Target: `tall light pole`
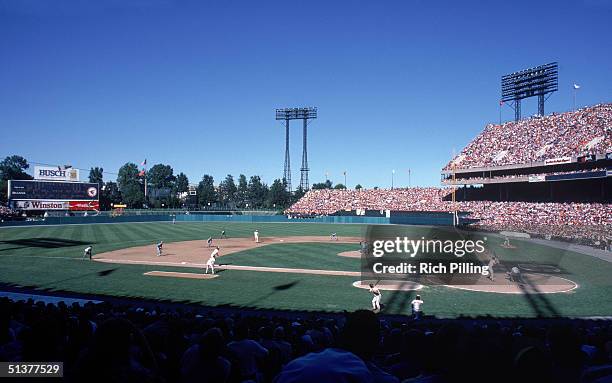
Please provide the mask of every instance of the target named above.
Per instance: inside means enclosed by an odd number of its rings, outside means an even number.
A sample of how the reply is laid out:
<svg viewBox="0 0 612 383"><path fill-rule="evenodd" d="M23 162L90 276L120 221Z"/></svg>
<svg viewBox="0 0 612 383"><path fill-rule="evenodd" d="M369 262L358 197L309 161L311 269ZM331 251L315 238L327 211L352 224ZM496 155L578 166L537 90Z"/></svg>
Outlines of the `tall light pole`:
<svg viewBox="0 0 612 383"><path fill-rule="evenodd" d="M347 172L346 170L343 172L344 176L344 183L345 189L348 189L346 175L347 177Z"/></svg>
<svg viewBox="0 0 612 383"><path fill-rule="evenodd" d="M309 172L307 150L307 130L308 120L317 119L317 107L309 107L305 108L292 108L276 109L276 120L281 120L285 122L285 160L284 164L283 177L286 183L287 191L292 192L289 146L289 126L290 120L295 120L299 119L303 120L303 147L301 172L300 187L303 191L307 191L309 188Z"/></svg>
<svg viewBox="0 0 612 383"><path fill-rule="evenodd" d="M395 169L393 169L392 172L391 186L391 190L395 189L394 188L394 179Z"/></svg>
<svg viewBox="0 0 612 383"><path fill-rule="evenodd" d="M409 189L411 186L411 170L409 167L408 172L408 177Z"/></svg>

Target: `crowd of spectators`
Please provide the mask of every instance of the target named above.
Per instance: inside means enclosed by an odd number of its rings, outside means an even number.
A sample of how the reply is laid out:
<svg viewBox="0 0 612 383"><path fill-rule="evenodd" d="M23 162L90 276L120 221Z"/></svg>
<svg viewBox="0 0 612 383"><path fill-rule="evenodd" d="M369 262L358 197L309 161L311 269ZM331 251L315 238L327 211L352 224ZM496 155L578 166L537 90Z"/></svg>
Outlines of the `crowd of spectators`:
<svg viewBox="0 0 612 383"><path fill-rule="evenodd" d="M612 152L612 104L601 104L566 113L555 114L513 122L508 122L501 125L490 124L452 160L443 170L449 170L453 167L464 169L515 164L523 164L570 156L579 156L593 154L603 154Z"/></svg>
<svg viewBox="0 0 612 383"><path fill-rule="evenodd" d="M0 205L0 221L7 219L13 218L18 216L18 213L14 210L8 207L1 204Z"/></svg>
<svg viewBox="0 0 612 383"><path fill-rule="evenodd" d="M468 217L476 221L472 224L485 229L498 231L507 230L527 232L546 237L574 240L586 240L591 244L604 247L612 242L612 204L586 203L549 203L470 201L453 202L448 198L451 188L418 187L405 189L349 190L327 189L309 191L305 196L289 208L286 213L290 215L329 215L341 211L372 210L452 212L459 211L469 213Z"/></svg>
<svg viewBox="0 0 612 383"><path fill-rule="evenodd" d="M407 211L448 211L452 210L448 204L442 200L449 193L449 189L432 187L417 187L413 188L379 189L361 189L357 190L335 189L325 189L311 190L287 210L288 214L328 215L343 210L384 210Z"/></svg>
<svg viewBox="0 0 612 383"><path fill-rule="evenodd" d="M63 361L65 380L75 382L272 382L282 383L317 382L419 383L432 382L599 382L612 376L612 326L609 321L555 320L433 319L385 318L364 310L344 315L323 317L282 314L242 314L200 313L182 309L147 308L107 304L47 304L30 300L17 302L0 298L0 361Z"/></svg>

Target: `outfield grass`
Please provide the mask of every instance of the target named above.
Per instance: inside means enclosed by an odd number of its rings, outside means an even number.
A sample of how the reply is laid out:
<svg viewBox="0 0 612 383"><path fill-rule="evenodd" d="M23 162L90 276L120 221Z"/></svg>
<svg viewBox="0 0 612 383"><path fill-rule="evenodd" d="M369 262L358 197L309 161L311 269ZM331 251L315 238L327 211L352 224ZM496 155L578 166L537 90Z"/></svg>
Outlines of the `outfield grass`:
<svg viewBox="0 0 612 383"><path fill-rule="evenodd" d="M179 223L175 225L164 223L109 224L0 228L0 283L33 287L48 290L195 303L210 306L228 305L238 307L298 310L338 311L369 307L370 297L366 291L351 286L357 278L349 277L225 270L214 280L200 280L143 276L144 272L153 270L199 272L195 269L137 265L123 265L81 261L82 251L86 245L93 244L95 253L154 243L160 240L167 242L201 239L219 235L224 228L230 237L248 237L258 228L262 237L273 236L328 235L335 231L340 236L361 236L365 228L360 225L285 223L254 224L240 223ZM560 250L528 242L512 241L518 249L502 249L498 238L489 236L488 241L505 263L555 264L562 270L561 276L575 281L581 287L571 293L524 296L481 293L450 289L442 286L428 286L421 290L427 313L443 316L474 315L514 316L556 315L579 316L612 315L612 305L608 297L612 294L612 264L589 256ZM359 270L359 259L340 257L336 253L357 249L359 245L335 243L301 243L297 244L273 244L225 256L220 262L244 265L355 271ZM415 292L383 292L386 313L407 313ZM407 232L417 236L426 229L406 227Z"/></svg>

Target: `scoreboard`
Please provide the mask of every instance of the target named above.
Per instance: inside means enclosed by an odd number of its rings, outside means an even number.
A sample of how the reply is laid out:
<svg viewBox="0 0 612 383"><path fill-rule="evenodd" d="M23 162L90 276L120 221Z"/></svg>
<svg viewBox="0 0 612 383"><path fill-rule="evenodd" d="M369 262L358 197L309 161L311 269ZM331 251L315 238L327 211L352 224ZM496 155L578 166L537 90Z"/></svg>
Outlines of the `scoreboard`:
<svg viewBox="0 0 612 383"><path fill-rule="evenodd" d="M8 187L8 199L15 201L31 201L35 200L40 201L99 201L99 185L95 183L65 182L30 180L9 180Z"/></svg>

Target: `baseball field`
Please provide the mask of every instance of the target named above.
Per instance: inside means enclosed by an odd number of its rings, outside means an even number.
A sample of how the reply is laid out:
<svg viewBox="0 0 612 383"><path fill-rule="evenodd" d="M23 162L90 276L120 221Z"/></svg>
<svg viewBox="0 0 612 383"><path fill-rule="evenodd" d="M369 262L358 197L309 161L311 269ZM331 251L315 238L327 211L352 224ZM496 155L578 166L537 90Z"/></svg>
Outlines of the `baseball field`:
<svg viewBox="0 0 612 383"><path fill-rule="evenodd" d="M351 224L292 223L257 223L156 222L144 223L70 225L0 228L0 283L6 287L92 295L189 303L212 307L338 312L370 307L370 294L356 283L360 280L359 242L366 226ZM605 316L612 312L610 276L612 272L612 263L587 255L521 240L513 240L511 247L503 246L503 237L490 236L488 240L501 261L499 271L518 264L528 278L547 278L554 273L556 290L526 291L511 285L500 271L497 285L477 290L467 286L421 285L418 290L389 287L383 290L383 312L389 314L409 314L411 301L417 293L423 297L425 314L446 317L486 315L503 317L568 316ZM213 244L221 247L215 277L202 273L211 251L206 242L207 237L214 237ZM83 259L83 248L93 246L93 260ZM405 226L405 231L418 236L425 228ZM163 257L156 256L155 243L164 241ZM258 229L262 243L253 242L253 231ZM332 232L338 233L338 241L329 240ZM228 239L219 239L222 229L227 233Z"/></svg>

